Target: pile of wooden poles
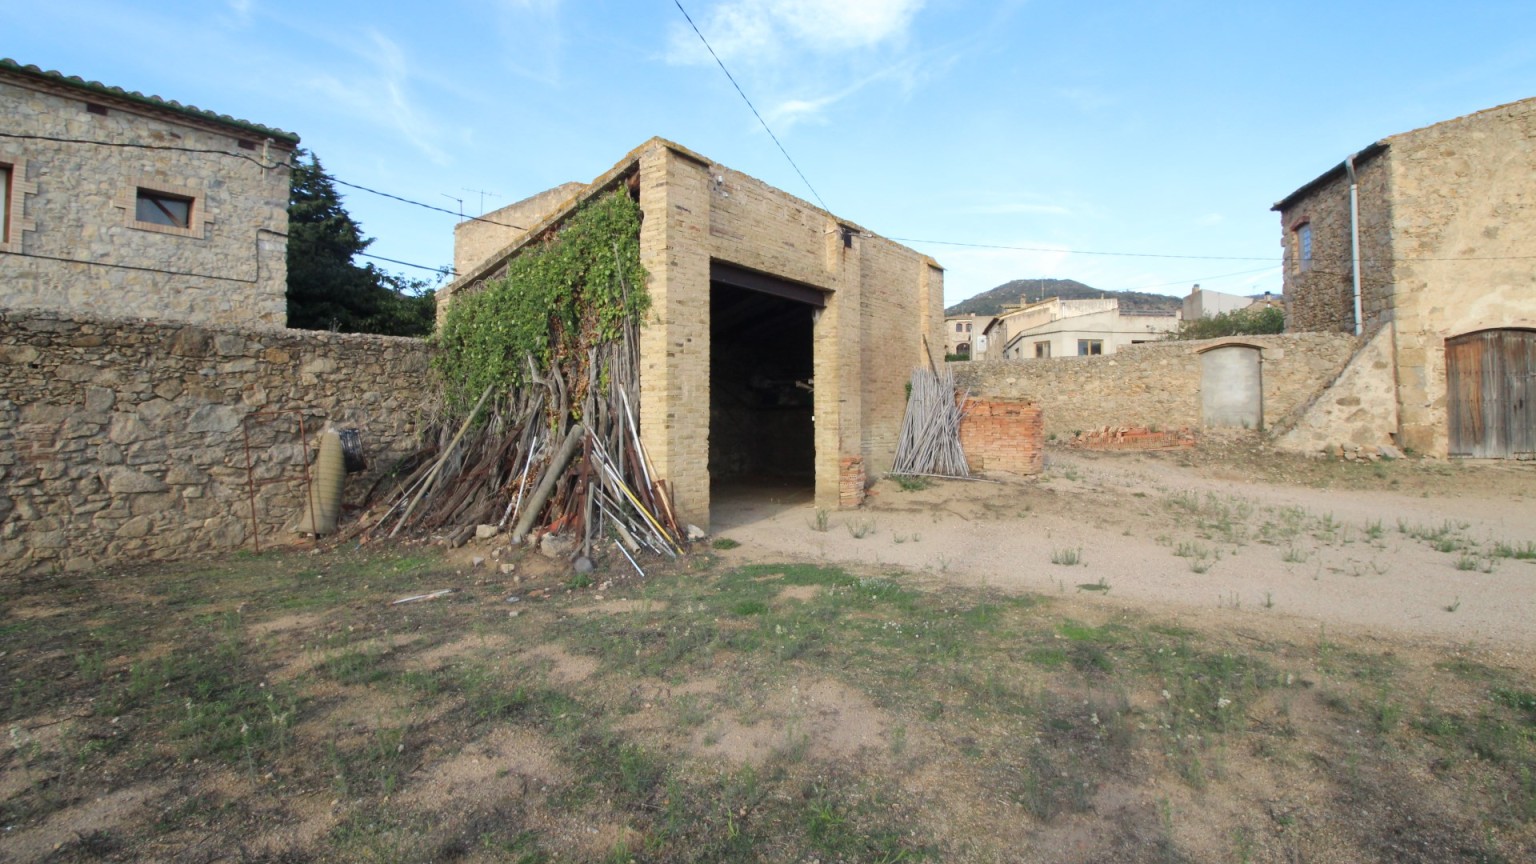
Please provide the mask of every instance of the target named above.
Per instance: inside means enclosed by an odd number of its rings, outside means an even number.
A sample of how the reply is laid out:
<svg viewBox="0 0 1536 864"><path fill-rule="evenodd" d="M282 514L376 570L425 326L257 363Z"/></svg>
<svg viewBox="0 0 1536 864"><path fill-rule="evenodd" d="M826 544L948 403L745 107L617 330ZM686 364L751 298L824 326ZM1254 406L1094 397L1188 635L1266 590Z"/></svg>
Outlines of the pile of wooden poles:
<svg viewBox="0 0 1536 864"><path fill-rule="evenodd" d="M482 526L492 525L518 543L552 534L569 539L569 558L590 560L611 541L643 576L637 557L643 552L674 557L685 549L666 483L655 476L638 431L638 336L631 324L624 337L541 373L529 358L527 383L519 387L487 388L470 414L457 424L440 427L437 441L383 503L365 516L358 530L370 537L394 537L404 532L437 534L454 546L462 544Z"/></svg>
<svg viewBox="0 0 1536 864"><path fill-rule="evenodd" d="M970 477L970 473L960 440L960 428L963 417L963 406L966 394L957 394L953 371L946 366L940 369L920 367L912 374L908 402L891 474L910 476Z"/></svg>

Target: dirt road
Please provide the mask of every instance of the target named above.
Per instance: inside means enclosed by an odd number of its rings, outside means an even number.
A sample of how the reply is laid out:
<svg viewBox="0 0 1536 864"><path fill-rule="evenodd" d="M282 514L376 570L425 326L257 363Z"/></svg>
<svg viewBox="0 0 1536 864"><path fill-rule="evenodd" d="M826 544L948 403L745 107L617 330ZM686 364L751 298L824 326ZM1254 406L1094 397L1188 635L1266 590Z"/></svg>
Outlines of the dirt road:
<svg viewBox="0 0 1536 864"><path fill-rule="evenodd" d="M1358 464L1314 461L1246 446L1201 453L1107 454L1052 450L1044 474L1031 478L998 476L999 482L937 481L927 489L908 490L887 479L877 484L865 509L827 514L824 531L808 501L738 501L727 504L717 532L742 543L741 556L900 565L961 584L1052 594L1082 594L1249 628L1342 628L1346 631L1536 655L1536 466L1518 463L1445 463L1415 460Z"/></svg>

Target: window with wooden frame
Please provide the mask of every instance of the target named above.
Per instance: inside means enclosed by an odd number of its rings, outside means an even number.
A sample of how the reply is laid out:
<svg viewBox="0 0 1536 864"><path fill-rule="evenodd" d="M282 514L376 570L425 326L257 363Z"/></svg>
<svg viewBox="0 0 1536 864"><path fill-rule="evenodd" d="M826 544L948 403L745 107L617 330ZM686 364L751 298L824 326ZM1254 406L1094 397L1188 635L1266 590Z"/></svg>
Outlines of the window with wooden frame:
<svg viewBox="0 0 1536 864"><path fill-rule="evenodd" d="M135 215L136 221L185 230L190 227L193 206L195 202L193 198L142 188L137 188Z"/></svg>
<svg viewBox="0 0 1536 864"><path fill-rule="evenodd" d="M1094 339L1080 339L1078 342L1078 356L1091 356L1103 354L1103 344L1102 340Z"/></svg>
<svg viewBox="0 0 1536 864"><path fill-rule="evenodd" d="M13 166L7 163L0 163L0 244L6 244L10 242L11 232L11 211Z"/></svg>
<svg viewBox="0 0 1536 864"><path fill-rule="evenodd" d="M181 187L162 183L152 178L142 178L123 188L114 201L114 205L124 210L126 226L134 229L203 239L206 235L206 225L211 222L202 189Z"/></svg>
<svg viewBox="0 0 1536 864"><path fill-rule="evenodd" d="M35 230L34 223L26 219L24 204L26 196L36 193L36 184L27 182L27 164L25 160L12 156L0 156L0 252L18 253L22 251L22 233Z"/></svg>
<svg viewBox="0 0 1536 864"><path fill-rule="evenodd" d="M1047 359L1051 357L1051 343L1048 341L1038 341L1034 343L1034 356L1038 359Z"/></svg>

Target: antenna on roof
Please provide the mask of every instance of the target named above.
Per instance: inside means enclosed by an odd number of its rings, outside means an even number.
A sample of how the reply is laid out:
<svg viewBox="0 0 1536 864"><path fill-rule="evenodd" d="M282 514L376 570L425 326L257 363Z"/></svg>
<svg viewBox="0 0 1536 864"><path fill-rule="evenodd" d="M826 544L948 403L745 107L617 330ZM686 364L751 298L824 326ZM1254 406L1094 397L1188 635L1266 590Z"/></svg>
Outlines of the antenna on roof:
<svg viewBox="0 0 1536 864"><path fill-rule="evenodd" d="M479 213L483 215L486 212L485 207L485 200L487 196L493 197L498 197L498 193L491 192L486 190L471 189L466 187L461 187L463 192L464 191L480 194L480 208Z"/></svg>
<svg viewBox="0 0 1536 864"><path fill-rule="evenodd" d="M463 199L444 193L439 193L443 196L458 203L458 214L461 219L464 219L463 206Z"/></svg>

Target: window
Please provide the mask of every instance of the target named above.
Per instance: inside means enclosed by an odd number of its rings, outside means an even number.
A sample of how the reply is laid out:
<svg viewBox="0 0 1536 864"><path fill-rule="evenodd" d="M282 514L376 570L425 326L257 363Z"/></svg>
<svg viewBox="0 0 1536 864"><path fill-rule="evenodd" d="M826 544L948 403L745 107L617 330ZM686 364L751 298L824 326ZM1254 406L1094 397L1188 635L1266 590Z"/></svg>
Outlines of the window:
<svg viewBox="0 0 1536 864"><path fill-rule="evenodd" d="M8 164L0 164L0 244L10 243L11 231L11 208L13 167Z"/></svg>
<svg viewBox="0 0 1536 864"><path fill-rule="evenodd" d="M1034 343L1034 356L1039 359L1047 359L1051 357L1051 343L1048 341L1039 341Z"/></svg>
<svg viewBox="0 0 1536 864"><path fill-rule="evenodd" d="M1103 344L1102 340L1094 339L1080 339L1078 342L1078 355L1082 356L1103 355Z"/></svg>
<svg viewBox="0 0 1536 864"><path fill-rule="evenodd" d="M1312 230L1309 222L1303 222L1295 228L1295 245L1296 265L1299 272L1305 272L1310 270L1312 255Z"/></svg>
<svg viewBox="0 0 1536 864"><path fill-rule="evenodd" d="M214 221L207 205L206 191L200 187L169 184L159 177L147 176L133 179L123 185L113 201L113 206L123 210L122 220L125 226L136 230L175 235L202 240L207 238L209 228Z"/></svg>
<svg viewBox="0 0 1536 864"><path fill-rule="evenodd" d="M0 252L22 253L22 234L35 229L35 224L25 218L24 203L26 196L36 194L36 184L27 182L27 164L25 160L8 155L4 161L0 161Z"/></svg>
<svg viewBox="0 0 1536 864"><path fill-rule="evenodd" d="M140 222L184 230L190 227L194 199L173 194L160 192L140 187L137 191L135 219Z"/></svg>

